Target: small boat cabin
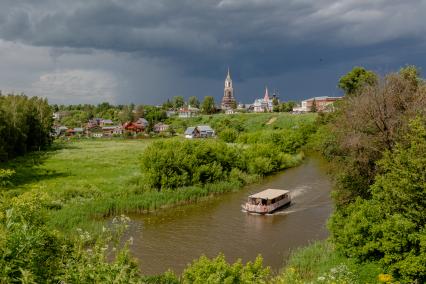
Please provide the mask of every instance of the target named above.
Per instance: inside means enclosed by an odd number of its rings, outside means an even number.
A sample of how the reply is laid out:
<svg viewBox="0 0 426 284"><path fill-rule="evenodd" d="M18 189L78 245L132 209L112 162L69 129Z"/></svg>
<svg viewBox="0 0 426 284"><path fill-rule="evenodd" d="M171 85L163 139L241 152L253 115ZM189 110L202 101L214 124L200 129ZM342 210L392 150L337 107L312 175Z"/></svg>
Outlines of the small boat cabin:
<svg viewBox="0 0 426 284"><path fill-rule="evenodd" d="M272 212L281 207L290 203L291 201L290 193L288 190L272 189L268 189L249 196L247 201L243 206L242 204L243 209L249 212L264 214Z"/></svg>

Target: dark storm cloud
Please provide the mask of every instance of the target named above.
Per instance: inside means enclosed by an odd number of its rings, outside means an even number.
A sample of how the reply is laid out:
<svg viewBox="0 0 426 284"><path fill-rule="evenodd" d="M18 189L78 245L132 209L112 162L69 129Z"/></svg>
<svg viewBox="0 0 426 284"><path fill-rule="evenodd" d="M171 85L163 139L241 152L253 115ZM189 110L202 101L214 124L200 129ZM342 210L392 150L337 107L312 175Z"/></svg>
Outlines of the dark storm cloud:
<svg viewBox="0 0 426 284"><path fill-rule="evenodd" d="M65 1L61 4L50 1L23 1L9 2L2 10L3 17L0 32L2 38L41 46L102 49L123 52L137 53L142 56L152 56L165 57L182 63L195 73L201 73L214 63L227 64L242 62L247 75L258 75L259 70L275 74L292 68L318 64L324 56L329 64L342 59L338 54L342 47L348 47L348 53L343 56L368 56L369 52L362 51L363 47L370 46L376 48L381 43L401 38L424 38L425 27L420 17L426 6L424 1L277 1L269 0L179 1L107 1ZM403 43L396 43L397 49ZM280 66L272 66L275 61Z"/></svg>
<svg viewBox="0 0 426 284"><path fill-rule="evenodd" d="M236 78L241 81L272 76L278 76L290 73L334 68L336 73L344 66L363 63L374 69L385 69L419 57L424 52L426 29L423 18L426 11L426 0L405 0L344 0L340 1L322 0L283 1L279 0L155 0L131 0L127 1L111 0L71 1L37 0L18 1L4 0L0 2L0 39L31 45L50 48L50 55L55 58L68 54L89 54L96 51L104 51L129 56L137 60L144 58L164 60L190 77L218 78L224 74L218 73L228 65L232 66Z"/></svg>

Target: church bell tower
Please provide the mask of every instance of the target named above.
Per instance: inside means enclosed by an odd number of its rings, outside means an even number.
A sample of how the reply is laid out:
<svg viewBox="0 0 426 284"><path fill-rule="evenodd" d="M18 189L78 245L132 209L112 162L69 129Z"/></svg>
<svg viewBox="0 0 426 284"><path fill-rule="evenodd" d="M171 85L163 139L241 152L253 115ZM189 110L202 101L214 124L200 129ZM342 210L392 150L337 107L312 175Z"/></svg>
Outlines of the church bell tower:
<svg viewBox="0 0 426 284"><path fill-rule="evenodd" d="M232 79L231 79L229 67L228 66L228 71L226 79L225 78L224 94L221 105L222 110L223 109L231 109L236 107L236 100L235 100L233 92Z"/></svg>

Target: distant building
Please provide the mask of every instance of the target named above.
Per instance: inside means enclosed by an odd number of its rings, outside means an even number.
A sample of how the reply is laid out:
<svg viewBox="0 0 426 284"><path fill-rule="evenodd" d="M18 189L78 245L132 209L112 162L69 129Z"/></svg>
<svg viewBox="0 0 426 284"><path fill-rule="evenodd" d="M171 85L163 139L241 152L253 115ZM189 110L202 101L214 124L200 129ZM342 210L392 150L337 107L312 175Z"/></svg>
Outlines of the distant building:
<svg viewBox="0 0 426 284"><path fill-rule="evenodd" d="M272 112L273 108L273 100L269 98L268 88L266 86L265 88L265 93L263 98L261 99L256 99L253 104L253 111L256 112Z"/></svg>
<svg viewBox="0 0 426 284"><path fill-rule="evenodd" d="M200 133L200 137L203 138L211 137L215 136L215 132L210 126L206 125L200 125L202 126L197 126L197 130L198 129Z"/></svg>
<svg viewBox="0 0 426 284"><path fill-rule="evenodd" d="M234 97L234 93L233 88L232 81L229 68L228 67L228 71L227 76L225 80L224 95L222 99L221 108L223 110L232 109L236 107L236 101Z"/></svg>
<svg viewBox="0 0 426 284"><path fill-rule="evenodd" d="M185 138L191 139L194 138L206 138L213 137L215 136L215 132L210 126L206 125L199 125L201 126L192 127L188 127L184 133Z"/></svg>
<svg viewBox="0 0 426 284"><path fill-rule="evenodd" d="M149 122L144 118L139 118L136 122L136 124L139 124L143 126L143 128L147 128L149 124Z"/></svg>
<svg viewBox="0 0 426 284"><path fill-rule="evenodd" d="M143 132L145 129L145 127L141 124L136 122L132 122L130 121L123 124L122 128L129 133L135 134Z"/></svg>
<svg viewBox="0 0 426 284"><path fill-rule="evenodd" d="M176 115L176 111L172 110L168 110L167 112L166 110L166 115L167 117L171 117Z"/></svg>
<svg viewBox="0 0 426 284"><path fill-rule="evenodd" d="M184 134L185 138L191 139L199 136L199 132L197 128L195 127L189 127L185 130Z"/></svg>
<svg viewBox="0 0 426 284"><path fill-rule="evenodd" d="M180 108L178 112L178 117L181 118L188 118L198 116L199 110L198 108L187 106L189 107Z"/></svg>
<svg viewBox="0 0 426 284"><path fill-rule="evenodd" d="M154 132L159 133L167 131L169 129L169 125L165 124L160 122L160 123L155 124L153 127Z"/></svg>
<svg viewBox="0 0 426 284"><path fill-rule="evenodd" d="M76 128L70 128L66 130L65 135L68 136L80 136L84 134L84 128L78 127Z"/></svg>
<svg viewBox="0 0 426 284"><path fill-rule="evenodd" d="M310 112L312 109L312 107L315 103L318 112L323 112L332 111L333 109L333 103L338 100L342 99L342 97L336 97L322 96L320 97L315 97L305 100L302 101L300 106L295 107L293 108L293 112Z"/></svg>
<svg viewBox="0 0 426 284"><path fill-rule="evenodd" d="M56 136L60 136L65 134L68 129L68 127L64 126L55 126L53 129L54 134L52 135Z"/></svg>
<svg viewBox="0 0 426 284"><path fill-rule="evenodd" d="M113 121L109 119L102 119L99 121L99 125L102 126L109 126L113 125Z"/></svg>
<svg viewBox="0 0 426 284"><path fill-rule="evenodd" d="M110 137L114 135L121 135L123 131L121 126L113 125L111 126L102 126L102 130L103 136Z"/></svg>

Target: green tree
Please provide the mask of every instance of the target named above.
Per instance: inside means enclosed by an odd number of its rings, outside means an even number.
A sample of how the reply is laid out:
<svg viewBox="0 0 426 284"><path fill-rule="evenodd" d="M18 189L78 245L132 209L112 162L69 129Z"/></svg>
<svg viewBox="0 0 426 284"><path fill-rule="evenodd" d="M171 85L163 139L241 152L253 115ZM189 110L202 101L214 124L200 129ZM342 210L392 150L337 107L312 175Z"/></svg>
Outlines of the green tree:
<svg viewBox="0 0 426 284"><path fill-rule="evenodd" d="M297 105L296 102L292 101L287 101L289 102L285 102L281 103L281 104L279 108L280 108L280 112L291 112L296 105Z"/></svg>
<svg viewBox="0 0 426 284"><path fill-rule="evenodd" d="M358 94L362 87L366 85L372 86L377 84L377 75L372 71L367 70L362 67L355 67L349 72L340 78L338 85L338 87L344 91L345 95L352 96Z"/></svg>
<svg viewBox="0 0 426 284"><path fill-rule="evenodd" d="M119 119L121 123L124 123L129 121L133 121L134 117L132 110L129 106L124 106L119 115Z"/></svg>
<svg viewBox="0 0 426 284"><path fill-rule="evenodd" d="M407 81L411 84L412 88L412 91L416 91L419 85L422 81L421 77L420 76L420 69L413 65L407 65L399 70L399 74Z"/></svg>
<svg viewBox="0 0 426 284"><path fill-rule="evenodd" d="M144 106L142 105L137 105L135 109L134 114L133 113L134 120L137 120L139 118L144 117Z"/></svg>
<svg viewBox="0 0 426 284"><path fill-rule="evenodd" d="M190 98L189 96L188 105L190 105L192 107L198 108L200 107L200 103L197 97L195 96L191 96Z"/></svg>
<svg viewBox="0 0 426 284"><path fill-rule="evenodd" d="M273 108L273 112L279 112L280 110L279 101L275 96L272 101Z"/></svg>
<svg viewBox="0 0 426 284"><path fill-rule="evenodd" d="M167 101L162 104L162 108L165 110L169 110L173 108L174 107L172 102L168 99L167 100Z"/></svg>
<svg viewBox="0 0 426 284"><path fill-rule="evenodd" d="M375 182L370 188L372 195L370 199L366 200L359 199L347 208L334 214L330 223L330 227L336 247L350 257L354 257L362 261L378 261L391 271L393 275L409 283L424 283L426 279L426 158L426 119L418 118L410 123L410 129L403 142L398 144L392 151L387 151L382 159L378 162L381 172L376 178Z"/></svg>
<svg viewBox="0 0 426 284"><path fill-rule="evenodd" d="M311 109L310 111L314 113L316 113L318 110L316 100L314 97L312 104Z"/></svg>
<svg viewBox="0 0 426 284"><path fill-rule="evenodd" d="M215 104L214 99L212 96L206 96L203 101L201 108L202 112L205 114L212 114L216 112Z"/></svg>
<svg viewBox="0 0 426 284"><path fill-rule="evenodd" d="M174 96L172 100L172 103L175 110L176 110L184 106L185 102L183 96Z"/></svg>

